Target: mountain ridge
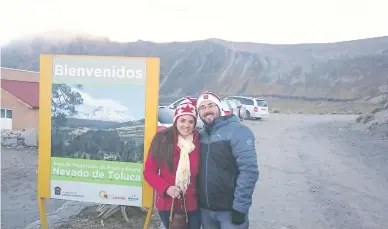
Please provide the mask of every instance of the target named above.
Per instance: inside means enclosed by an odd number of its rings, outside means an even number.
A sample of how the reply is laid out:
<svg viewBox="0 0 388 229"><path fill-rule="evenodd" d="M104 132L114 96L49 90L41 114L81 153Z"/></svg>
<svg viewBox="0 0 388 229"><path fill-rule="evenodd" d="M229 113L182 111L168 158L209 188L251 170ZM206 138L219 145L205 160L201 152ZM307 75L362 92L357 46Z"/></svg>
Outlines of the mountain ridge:
<svg viewBox="0 0 388 229"><path fill-rule="evenodd" d="M93 107L90 109L86 111L82 112L78 112L78 114L71 118L83 119L92 120L105 121L121 123L126 122L133 122L135 119L132 117L128 116L125 112L102 106L96 106L98 107Z"/></svg>
<svg viewBox="0 0 388 229"><path fill-rule="evenodd" d="M37 37L29 41L10 43L2 48L2 66L16 68L32 70L39 70L39 54L45 53L54 54L84 55L121 56L153 56L161 58L160 95L176 97L188 94L197 94L204 90L211 90L220 94L239 94L243 95L293 97L318 98L349 101L372 98L385 93L380 88L388 83L388 36L356 40L327 43L284 44L271 44L247 42L233 42L215 38L195 41L160 43L139 40L135 42L115 42L108 39L93 39L93 37L80 37L64 41L42 39Z"/></svg>

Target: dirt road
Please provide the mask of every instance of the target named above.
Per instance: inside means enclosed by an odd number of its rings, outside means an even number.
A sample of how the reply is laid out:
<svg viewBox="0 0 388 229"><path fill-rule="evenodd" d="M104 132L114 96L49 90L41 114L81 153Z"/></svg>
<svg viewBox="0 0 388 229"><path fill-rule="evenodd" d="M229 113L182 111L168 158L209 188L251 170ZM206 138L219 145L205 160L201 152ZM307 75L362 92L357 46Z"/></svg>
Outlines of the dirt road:
<svg viewBox="0 0 388 229"><path fill-rule="evenodd" d="M380 136L366 135L352 130L350 124L354 122L355 116L343 116L271 115L270 121L254 122L249 125L256 134L261 173L259 182L256 189L251 214L251 228L311 228L318 229L322 228L365 229L388 228L388 140L381 140Z"/></svg>
<svg viewBox="0 0 388 229"><path fill-rule="evenodd" d="M314 228L369 229L388 228L388 140L384 140L379 136L368 135L351 129L349 123L353 123L356 117L352 116L338 115L325 116L321 115L293 115L271 114L270 120L261 121L244 121L254 131L257 138L257 147L260 166L260 179L255 192L254 201L250 215L251 221L251 228L297 229ZM2 228L9 229L20 229L39 219L36 200L35 172L36 168L36 152L20 152L2 149ZM64 202L50 200L48 212L54 212ZM77 222L69 222L76 228ZM105 229L110 229L109 225L105 224ZM66 212L66 207L61 208Z"/></svg>
<svg viewBox="0 0 388 229"><path fill-rule="evenodd" d="M1 228L8 229L21 229L25 227L29 224L39 219L39 213L36 198L36 181L37 177L36 173L37 167L37 153L36 149L22 149L18 150L3 148L1 150L1 187L1 220ZM49 200L47 203L47 209L48 213L56 211L66 201L56 200Z"/></svg>
<svg viewBox="0 0 388 229"><path fill-rule="evenodd" d="M17 150L13 149L1 148L1 158L2 162L1 166L1 229L23 229L29 225L31 229L39 228L39 213L36 196L37 192L36 182L37 176L36 172L37 168L37 150L33 148L29 149L21 149ZM85 204L80 204L74 201L70 201L56 200L52 199L46 201L47 212L50 225L56 225L78 211L80 211Z"/></svg>

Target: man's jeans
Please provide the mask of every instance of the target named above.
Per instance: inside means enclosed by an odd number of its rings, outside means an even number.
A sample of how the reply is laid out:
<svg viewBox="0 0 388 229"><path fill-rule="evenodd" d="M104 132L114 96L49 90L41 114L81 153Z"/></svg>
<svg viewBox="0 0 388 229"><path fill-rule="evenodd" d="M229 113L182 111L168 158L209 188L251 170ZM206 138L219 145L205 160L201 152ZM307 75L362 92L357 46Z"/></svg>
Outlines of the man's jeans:
<svg viewBox="0 0 388 229"><path fill-rule="evenodd" d="M249 221L248 214L245 215L246 219L244 223L239 225L236 225L231 222L231 211L216 212L205 209L201 209L201 213L202 229L248 229L249 227Z"/></svg>

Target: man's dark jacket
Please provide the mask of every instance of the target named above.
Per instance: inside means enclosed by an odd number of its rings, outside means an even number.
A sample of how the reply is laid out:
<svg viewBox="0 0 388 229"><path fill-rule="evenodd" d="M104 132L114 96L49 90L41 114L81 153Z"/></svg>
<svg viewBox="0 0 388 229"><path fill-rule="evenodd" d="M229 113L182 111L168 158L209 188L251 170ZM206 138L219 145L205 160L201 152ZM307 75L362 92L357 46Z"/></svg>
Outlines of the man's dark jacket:
<svg viewBox="0 0 388 229"><path fill-rule="evenodd" d="M259 174L255 144L255 137L251 130L240 122L236 115L220 116L211 127L206 126L200 132L200 161L199 184L198 190L200 207L215 211L230 211L233 209L242 213L247 213L252 203L252 196Z"/></svg>

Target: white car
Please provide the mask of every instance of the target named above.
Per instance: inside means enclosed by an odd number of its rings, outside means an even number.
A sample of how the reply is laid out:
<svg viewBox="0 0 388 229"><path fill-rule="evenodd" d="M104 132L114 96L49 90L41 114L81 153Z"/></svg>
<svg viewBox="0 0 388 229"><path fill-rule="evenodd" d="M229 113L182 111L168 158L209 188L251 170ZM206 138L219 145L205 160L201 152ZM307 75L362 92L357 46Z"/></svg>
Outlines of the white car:
<svg viewBox="0 0 388 229"><path fill-rule="evenodd" d="M256 119L269 118L268 105L267 100L258 98L241 96L228 96L228 98L230 98L235 99L239 101L245 106L246 110L246 118L249 119Z"/></svg>
<svg viewBox="0 0 388 229"><path fill-rule="evenodd" d="M242 104L241 103L239 100L234 100L236 99L232 100L236 104L238 109L239 109L239 115L240 119L244 120L245 118L246 120L246 107Z"/></svg>
<svg viewBox="0 0 388 229"><path fill-rule="evenodd" d="M186 97L182 97L180 98L177 100L176 100L166 107L168 107L170 109L175 111L176 107L182 102L188 98ZM191 99L195 102L197 101L197 98L195 97L188 97Z"/></svg>
<svg viewBox="0 0 388 229"><path fill-rule="evenodd" d="M172 120L173 122L174 113L177 106L187 98L188 97L183 97L179 99L167 106L159 106L159 111L162 116L159 116L159 120L165 120L164 122L160 122L159 121L160 125L169 126L173 125ZM198 116L197 121L196 129L200 130L201 129L204 127L204 123ZM192 99L196 102L196 98L189 97ZM163 123L167 123L166 125ZM169 113L166 112L169 111Z"/></svg>
<svg viewBox="0 0 388 229"><path fill-rule="evenodd" d="M231 111L236 117L240 118L241 121L245 119L246 113L246 109L238 100L229 98L223 98L222 101L228 103Z"/></svg>

